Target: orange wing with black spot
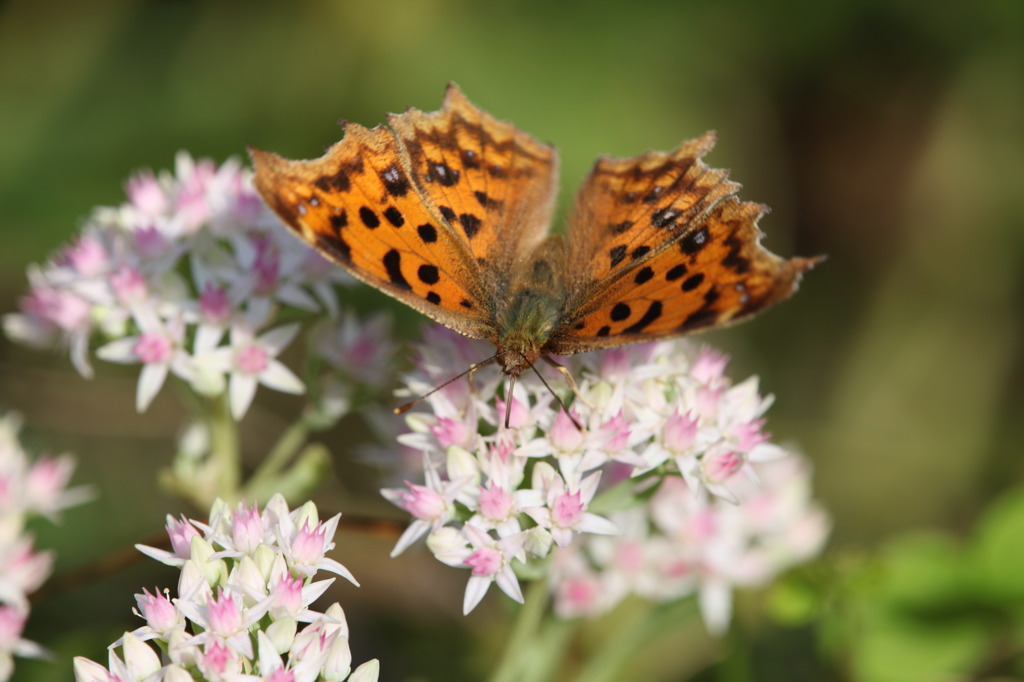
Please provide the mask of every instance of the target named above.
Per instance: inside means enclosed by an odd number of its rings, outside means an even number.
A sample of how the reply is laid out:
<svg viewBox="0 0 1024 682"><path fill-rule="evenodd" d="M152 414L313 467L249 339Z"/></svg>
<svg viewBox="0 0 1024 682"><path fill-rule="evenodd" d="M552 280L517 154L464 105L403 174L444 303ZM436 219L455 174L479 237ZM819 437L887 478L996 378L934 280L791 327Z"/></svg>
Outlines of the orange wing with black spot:
<svg viewBox="0 0 1024 682"><path fill-rule="evenodd" d="M536 246L548 231L556 193L558 157L554 147L539 142L510 123L499 120L470 103L456 85L450 84L447 89L442 110L427 113L414 109L388 119L403 149L414 181L460 238L481 268L481 274L490 292L502 291L516 264Z"/></svg>
<svg viewBox="0 0 1024 682"><path fill-rule="evenodd" d="M801 273L814 265L818 259L782 259L761 246L757 224L767 207L738 200L734 195L740 186L727 180L727 172L707 167L700 159L714 144L712 133L684 144L672 154L652 153L625 160L600 160L582 187L571 226L569 268L582 274L571 286L559 325L546 348L560 355L683 334L734 322L756 313L796 292Z"/></svg>
<svg viewBox="0 0 1024 682"><path fill-rule="evenodd" d="M344 138L317 160L295 161L251 148L256 188L266 202L299 236L359 278L464 335L495 340L495 280L507 279L520 244L538 239L546 232L556 181L557 157L553 149L473 106L454 85L449 87L442 110L428 114L415 110L389 117L390 128L346 125Z"/></svg>

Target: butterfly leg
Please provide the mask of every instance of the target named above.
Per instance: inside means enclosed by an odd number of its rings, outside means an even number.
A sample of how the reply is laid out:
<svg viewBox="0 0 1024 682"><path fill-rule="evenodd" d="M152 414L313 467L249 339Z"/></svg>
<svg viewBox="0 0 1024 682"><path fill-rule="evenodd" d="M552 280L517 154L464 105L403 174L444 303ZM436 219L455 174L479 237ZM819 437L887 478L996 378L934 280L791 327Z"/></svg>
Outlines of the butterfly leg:
<svg viewBox="0 0 1024 682"><path fill-rule="evenodd" d="M592 409L596 407L588 401L579 391L574 378L568 368L561 364L555 361L549 356L546 355L542 357L546 363L557 370L563 375L577 399Z"/></svg>

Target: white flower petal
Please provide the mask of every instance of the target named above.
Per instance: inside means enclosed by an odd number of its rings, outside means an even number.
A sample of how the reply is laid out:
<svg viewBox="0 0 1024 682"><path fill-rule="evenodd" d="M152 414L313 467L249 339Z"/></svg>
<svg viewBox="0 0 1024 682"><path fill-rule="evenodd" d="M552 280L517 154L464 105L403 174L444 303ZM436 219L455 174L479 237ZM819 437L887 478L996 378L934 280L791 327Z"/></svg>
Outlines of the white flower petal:
<svg viewBox="0 0 1024 682"><path fill-rule="evenodd" d="M149 645L130 633L125 633L123 642L124 662L133 680L141 680L145 679L160 669L161 665L158 655Z"/></svg>
<svg viewBox="0 0 1024 682"><path fill-rule="evenodd" d="M222 325L201 324L197 326L193 347L194 354L197 356L211 351L217 347L224 335L226 330Z"/></svg>
<svg viewBox="0 0 1024 682"><path fill-rule="evenodd" d="M169 369L168 365L162 364L147 364L143 366L138 383L136 399L136 408L139 413L144 412L148 407L162 386L167 376Z"/></svg>
<svg viewBox="0 0 1024 682"><path fill-rule="evenodd" d="M194 682L192 675L183 668L177 665L173 664L166 667L162 672L163 677L161 682Z"/></svg>
<svg viewBox="0 0 1024 682"><path fill-rule="evenodd" d="M137 363L140 361L134 351L134 349L139 337L128 337L113 341L97 349L96 352L97 357L106 361L125 364Z"/></svg>
<svg viewBox="0 0 1024 682"><path fill-rule="evenodd" d="M356 668L349 677L347 682L377 682L379 675L380 664L378 659L372 659Z"/></svg>
<svg viewBox="0 0 1024 682"><path fill-rule="evenodd" d="M715 635L724 634L731 618L732 600L731 588L724 580L712 578L702 582L698 595L698 602L702 617L709 632Z"/></svg>
<svg viewBox="0 0 1024 682"><path fill-rule="evenodd" d="M260 335L258 339L259 344L271 351L275 356L291 343L300 329L300 325L297 322L272 329Z"/></svg>
<svg viewBox="0 0 1024 682"><path fill-rule="evenodd" d="M77 655L73 660L73 668L76 682L110 682L111 678L109 671L103 666L89 659Z"/></svg>
<svg viewBox="0 0 1024 682"><path fill-rule="evenodd" d="M431 523L417 519L410 524L403 533L392 550L390 555L393 559L402 553L429 531Z"/></svg>
<svg viewBox="0 0 1024 682"><path fill-rule="evenodd" d="M229 383L229 399L233 418L237 421L242 419L250 406L255 394L257 386L257 379L253 376L236 373L231 376Z"/></svg>
<svg viewBox="0 0 1024 682"><path fill-rule="evenodd" d="M359 583L348 569L335 560L326 557L317 564L317 569L331 572L344 578L354 585L358 587ZM328 534L329 537L334 534Z"/></svg>
<svg viewBox="0 0 1024 682"><path fill-rule="evenodd" d="M524 598L522 594L520 585L516 577L514 572L510 566L506 566L497 574L496 582L503 592L519 603L524 603Z"/></svg>
<svg viewBox="0 0 1024 682"><path fill-rule="evenodd" d="M269 388L282 392L294 394L302 394L305 390L305 385L291 370L277 360L272 360L264 371L258 375L258 382Z"/></svg>
<svg viewBox="0 0 1024 682"><path fill-rule="evenodd" d="M467 584L464 600L463 609L463 614L466 615L472 611L479 603L485 595L493 581L490 577L476 576L471 576Z"/></svg>
<svg viewBox="0 0 1024 682"><path fill-rule="evenodd" d="M618 535L621 531L614 522L599 515L591 513L584 513L581 521L578 526L578 531L595 534L610 535Z"/></svg>

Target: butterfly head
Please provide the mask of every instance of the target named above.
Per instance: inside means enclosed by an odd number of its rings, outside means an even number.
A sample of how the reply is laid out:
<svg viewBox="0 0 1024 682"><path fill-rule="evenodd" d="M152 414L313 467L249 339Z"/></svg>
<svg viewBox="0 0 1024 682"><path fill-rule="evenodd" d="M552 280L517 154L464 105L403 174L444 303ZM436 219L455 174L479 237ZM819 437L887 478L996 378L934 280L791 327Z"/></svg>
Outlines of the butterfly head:
<svg viewBox="0 0 1024 682"><path fill-rule="evenodd" d="M496 356L498 364L501 366L503 373L510 377L515 378L519 377L522 373L532 367L540 356L541 352L539 347L534 347L530 348L524 347L515 348L509 347L499 347Z"/></svg>

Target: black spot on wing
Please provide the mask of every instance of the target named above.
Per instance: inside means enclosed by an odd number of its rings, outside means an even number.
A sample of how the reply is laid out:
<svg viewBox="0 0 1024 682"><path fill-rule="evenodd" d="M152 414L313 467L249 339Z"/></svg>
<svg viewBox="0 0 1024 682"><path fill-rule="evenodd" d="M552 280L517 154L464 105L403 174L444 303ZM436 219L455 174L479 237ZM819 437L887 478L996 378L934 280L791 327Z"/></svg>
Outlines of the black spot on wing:
<svg viewBox="0 0 1024 682"><path fill-rule="evenodd" d="M432 243L436 242L438 237L436 229L432 224L422 224L417 227L417 231L421 239L426 243Z"/></svg>
<svg viewBox="0 0 1024 682"><path fill-rule="evenodd" d="M644 314L642 318L632 325L624 329L622 333L629 334L640 333L649 325L661 317L662 313L662 303L659 301L653 301Z"/></svg>
<svg viewBox="0 0 1024 682"><path fill-rule="evenodd" d="M728 253L722 260L722 265L731 269L738 274L744 274L748 272L750 268L749 260L746 257L739 255L744 245L734 232L724 242L729 249Z"/></svg>
<svg viewBox="0 0 1024 682"><path fill-rule="evenodd" d="M622 302L618 302L611 310L610 316L613 321L619 322L628 319L631 313L630 306Z"/></svg>
<svg viewBox="0 0 1024 682"><path fill-rule="evenodd" d="M394 197L401 197L406 195L410 189L409 181L401 170L397 165L391 164L379 174L388 194Z"/></svg>
<svg viewBox="0 0 1024 682"><path fill-rule="evenodd" d="M384 266L390 282L399 287L405 289L411 289L411 287L405 278L401 270L401 255L396 249L391 249L385 255L382 260Z"/></svg>
<svg viewBox="0 0 1024 682"><path fill-rule="evenodd" d="M404 218L399 210L395 206L391 206L384 211L385 218L395 227L401 227L404 223Z"/></svg>
<svg viewBox="0 0 1024 682"><path fill-rule="evenodd" d="M445 220L449 223L454 223L456 214L450 207L441 205L443 206L439 206L439 210Z"/></svg>
<svg viewBox="0 0 1024 682"><path fill-rule="evenodd" d="M645 266L638 271L634 279L635 284L641 285L651 280L654 275L653 269L649 266Z"/></svg>
<svg viewBox="0 0 1024 682"><path fill-rule="evenodd" d="M313 182L317 188L326 193L342 192L346 192L350 190L351 184L345 169L340 169L333 175L326 175L318 178Z"/></svg>
<svg viewBox="0 0 1024 682"><path fill-rule="evenodd" d="M705 306L690 314L684 321L680 327L681 330L685 329L689 329L711 325L717 321L719 314L713 307Z"/></svg>
<svg viewBox="0 0 1024 682"><path fill-rule="evenodd" d="M336 231L338 231L347 226L348 222L347 217L347 213L343 208L340 213L331 215L329 219L332 226Z"/></svg>
<svg viewBox="0 0 1024 682"><path fill-rule="evenodd" d="M675 221L681 214L680 210L670 207L666 207L654 212L651 218L651 224L655 227L660 229L665 227L674 226Z"/></svg>
<svg viewBox="0 0 1024 682"><path fill-rule="evenodd" d="M458 183L460 176L459 171L450 167L446 164L442 162L429 163L427 174L427 180L430 182L436 182L446 187L450 187Z"/></svg>
<svg viewBox="0 0 1024 682"><path fill-rule="evenodd" d="M463 228L467 238L472 239L479 231L481 224L481 220L474 215L467 213L463 213L458 216L459 221Z"/></svg>
<svg viewBox="0 0 1024 682"><path fill-rule="evenodd" d="M651 250L650 246L642 245L636 248L630 255L632 260L637 260L648 254Z"/></svg>
<svg viewBox="0 0 1024 682"><path fill-rule="evenodd" d="M611 225L609 227L610 231L614 234L621 234L629 230L634 224L634 221L627 220L620 223Z"/></svg>
<svg viewBox="0 0 1024 682"><path fill-rule="evenodd" d="M609 252L610 262L610 266L614 268L616 266L625 258L626 252L626 245L619 245L612 248Z"/></svg>
<svg viewBox="0 0 1024 682"><path fill-rule="evenodd" d="M655 186L647 195L643 197L643 203L652 203L656 201L665 191L665 187L661 186Z"/></svg>
<svg viewBox="0 0 1024 682"><path fill-rule="evenodd" d="M359 209L360 218L366 227L372 229L377 228L380 224L380 220L378 217L370 208L364 206Z"/></svg>
<svg viewBox="0 0 1024 682"><path fill-rule="evenodd" d="M441 299L440 295L433 291L429 291L426 296L426 300L436 305L441 303Z"/></svg>
<svg viewBox="0 0 1024 682"><path fill-rule="evenodd" d="M489 209L495 209L500 208L504 203L500 200L491 199L484 191L475 191L474 196L479 204L483 207Z"/></svg>
<svg viewBox="0 0 1024 682"><path fill-rule="evenodd" d="M432 265L425 264L420 266L419 266L417 274L419 278L423 283L431 285L436 284L439 280L439 272L437 267Z"/></svg>
<svg viewBox="0 0 1024 682"><path fill-rule="evenodd" d="M337 260L347 263L351 263L351 250L347 242L340 236L329 235L321 233L317 235L317 246L323 251L329 254Z"/></svg>
<svg viewBox="0 0 1024 682"><path fill-rule="evenodd" d="M682 291L688 292L697 288L704 280L704 273L697 273L684 280L681 286Z"/></svg>
<svg viewBox="0 0 1024 682"><path fill-rule="evenodd" d="M709 240L707 226L703 226L699 229L689 233L680 240L680 247L683 253L690 255L694 255L703 249L707 244Z"/></svg>
<svg viewBox="0 0 1024 682"><path fill-rule="evenodd" d="M666 274L664 278L668 281L675 281L683 277L687 272L687 266L681 263L671 268Z"/></svg>
<svg viewBox="0 0 1024 682"><path fill-rule="evenodd" d="M462 162L465 168L474 169L480 169L480 161L475 151L471 149L462 149L461 154Z"/></svg>

